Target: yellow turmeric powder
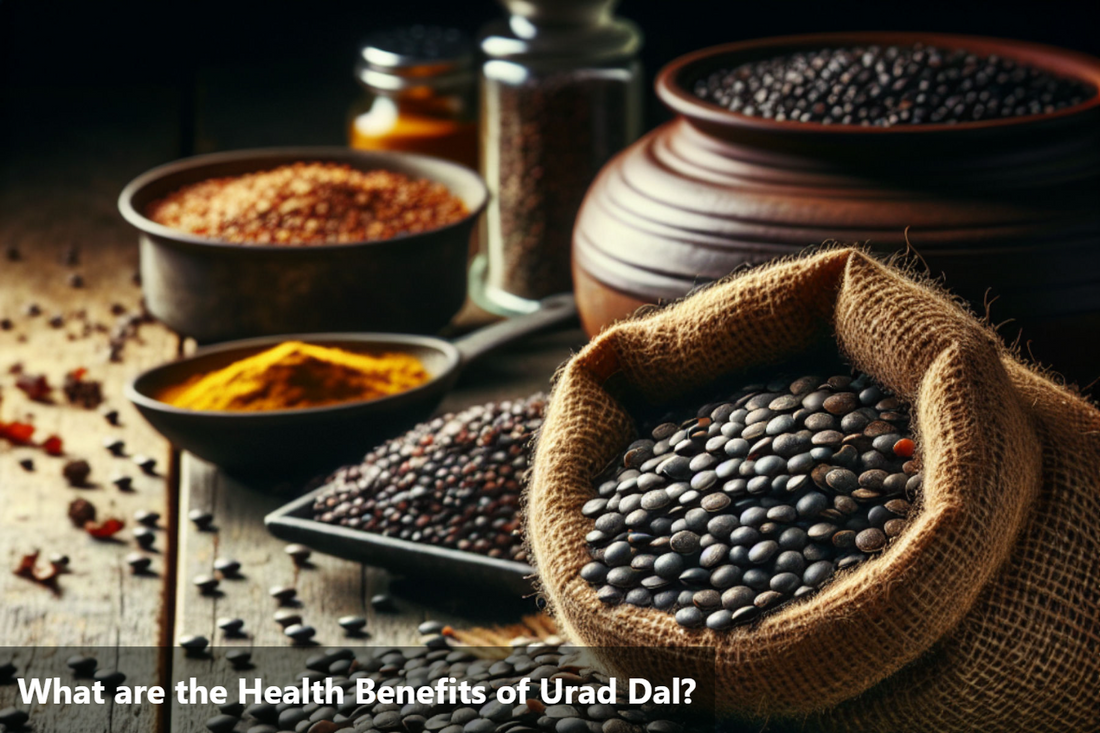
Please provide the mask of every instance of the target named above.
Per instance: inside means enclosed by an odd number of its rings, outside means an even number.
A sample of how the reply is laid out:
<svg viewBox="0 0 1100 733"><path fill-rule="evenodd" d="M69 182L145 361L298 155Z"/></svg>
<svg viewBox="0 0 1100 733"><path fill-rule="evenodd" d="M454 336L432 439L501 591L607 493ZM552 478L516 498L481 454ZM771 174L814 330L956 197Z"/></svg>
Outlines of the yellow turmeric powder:
<svg viewBox="0 0 1100 733"><path fill-rule="evenodd" d="M182 408L209 411L264 411L313 407L362 400L370 400L408 390L425 383L430 376L416 357L406 353L357 353L295 341L289 341L205 375L197 375L186 383L167 389L158 396L161 401Z"/></svg>

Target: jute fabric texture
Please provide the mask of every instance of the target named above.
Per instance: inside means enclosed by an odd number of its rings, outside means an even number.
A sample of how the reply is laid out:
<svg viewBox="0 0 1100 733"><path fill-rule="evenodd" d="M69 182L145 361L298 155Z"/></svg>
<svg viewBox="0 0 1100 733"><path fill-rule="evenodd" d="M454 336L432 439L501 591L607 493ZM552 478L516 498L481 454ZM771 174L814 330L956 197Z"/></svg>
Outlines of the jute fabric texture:
<svg viewBox="0 0 1100 733"><path fill-rule="evenodd" d="M836 249L747 271L662 309L611 326L594 339L558 373L538 441L526 502L527 536L543 593L565 637L580 644L615 649L602 661L621 675L713 677L719 710L742 718L792 721L807 730L896 731L1100 731L1100 410L1017 359L997 336L943 292L855 249ZM592 523L580 515L581 506L595 495L594 479L636 436L633 420L616 397L626 389L660 405L722 378L792 358L831 338L847 360L910 403L923 459L924 488L907 528L882 555L840 574L819 593L788 605L754 625L725 632L683 629L667 611L603 604L578 572L589 559L584 538ZM676 669L653 669L645 647L674 650Z"/></svg>

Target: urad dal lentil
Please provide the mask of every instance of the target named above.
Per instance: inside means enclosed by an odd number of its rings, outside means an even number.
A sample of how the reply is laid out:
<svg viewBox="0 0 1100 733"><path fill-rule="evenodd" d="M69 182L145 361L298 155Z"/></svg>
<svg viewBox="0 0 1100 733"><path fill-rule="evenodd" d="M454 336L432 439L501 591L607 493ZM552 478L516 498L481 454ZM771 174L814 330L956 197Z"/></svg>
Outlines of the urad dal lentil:
<svg viewBox="0 0 1100 733"><path fill-rule="evenodd" d="M360 171L342 163L298 162L269 170L230 177L213 178L188 185L149 205L145 214L155 222L185 232L228 242L244 244L319 245L379 240L436 229L458 221L469 213L463 202L440 183L385 170Z"/></svg>

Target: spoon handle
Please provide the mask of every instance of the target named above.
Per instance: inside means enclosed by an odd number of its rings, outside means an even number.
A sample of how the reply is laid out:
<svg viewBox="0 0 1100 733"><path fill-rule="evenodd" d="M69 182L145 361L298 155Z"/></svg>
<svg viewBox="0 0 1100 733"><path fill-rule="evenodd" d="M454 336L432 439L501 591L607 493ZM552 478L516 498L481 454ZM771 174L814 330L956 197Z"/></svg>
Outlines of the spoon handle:
<svg viewBox="0 0 1100 733"><path fill-rule="evenodd" d="M573 293L562 293L541 300L539 308L531 313L507 319L480 329L455 340L453 344L460 351L462 367L466 366L487 354L503 346L510 344L523 338L565 323L577 317L577 311Z"/></svg>

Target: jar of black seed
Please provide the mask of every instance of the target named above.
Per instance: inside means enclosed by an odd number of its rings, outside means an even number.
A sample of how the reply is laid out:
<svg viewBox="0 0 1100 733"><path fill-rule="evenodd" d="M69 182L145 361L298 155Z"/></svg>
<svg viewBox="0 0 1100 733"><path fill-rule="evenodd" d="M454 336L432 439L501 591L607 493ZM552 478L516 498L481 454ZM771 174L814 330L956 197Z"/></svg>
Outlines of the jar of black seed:
<svg viewBox="0 0 1100 733"><path fill-rule="evenodd" d="M481 168L492 195L482 235L482 256L473 268L471 292L482 307L505 315L533 311L539 298L572 289L570 253L573 222L588 186L607 159L638 137L641 121L641 68L637 56L643 40L637 26L612 14L618 0L501 0L511 17L485 27L480 45L486 57L482 67Z"/></svg>

